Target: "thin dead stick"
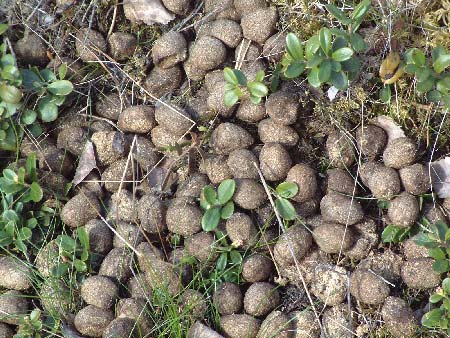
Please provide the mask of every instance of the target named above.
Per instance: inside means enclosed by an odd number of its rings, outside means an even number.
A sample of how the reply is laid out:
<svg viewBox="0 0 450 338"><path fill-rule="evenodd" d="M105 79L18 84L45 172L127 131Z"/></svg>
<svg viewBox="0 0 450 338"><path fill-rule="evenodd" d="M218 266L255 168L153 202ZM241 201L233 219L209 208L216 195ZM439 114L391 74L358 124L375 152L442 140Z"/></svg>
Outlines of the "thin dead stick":
<svg viewBox="0 0 450 338"><path fill-rule="evenodd" d="M298 261L294 253L292 248L292 244L289 238L287 238L287 242L289 250L294 260L295 265L300 278L304 289L314 313L317 321L322 332L323 332L323 328L319 316L308 288L302 273L299 267ZM262 183L271 205L275 213L278 222L281 229L283 233L286 233L286 229L276 208L273 199L266 182L262 173L259 167L254 163L253 163L258 172Z"/></svg>

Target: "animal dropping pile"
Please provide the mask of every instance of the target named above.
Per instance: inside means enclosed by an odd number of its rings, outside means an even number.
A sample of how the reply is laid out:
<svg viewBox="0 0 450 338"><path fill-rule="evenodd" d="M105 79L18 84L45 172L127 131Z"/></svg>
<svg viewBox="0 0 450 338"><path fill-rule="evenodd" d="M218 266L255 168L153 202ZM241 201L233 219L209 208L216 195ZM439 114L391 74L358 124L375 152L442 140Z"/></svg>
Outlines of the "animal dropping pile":
<svg viewBox="0 0 450 338"><path fill-rule="evenodd" d="M286 32L277 32L278 11L264 0L207 1L202 8L202 17L184 28L164 26L149 55L151 68L139 84L140 97L131 99L131 92L106 89L96 95L91 116L70 109L41 142L25 139L20 150L22 157L37 153L40 168L50 188L59 191L83 168L80 158L91 158L91 166L71 191L61 210L60 217L68 232L84 228L88 235L92 263L78 290L69 289L63 281L50 278L60 263L57 243L53 239L31 258L34 268L4 256L0 258L0 337L13 337L20 316L35 303L42 309L58 312L77 337L157 337L168 323L160 320L168 313L182 326L181 336L193 338L320 338L364 337L373 325L383 325L393 338L413 337L418 329L418 315L426 311L425 304L415 305L414 311L401 295L407 289L416 291L437 288L442 276L433 270L434 258L411 237L394 249L379 241L383 228L391 224L405 229L413 228L423 216L431 222L447 222L446 208L450 201L444 200L441 206L421 201L421 196L430 192L429 172L413 139L406 136L390 138L383 128L371 123L345 130L336 128L323 139L322 150L326 157L327 168L303 158L301 127L311 112L301 87L285 84L258 104L253 104L247 94L231 107L224 104L226 84L223 74L224 66L238 67L248 79L253 79L260 70L266 71L283 57ZM50 67L67 61L74 76L82 77L84 65L110 59L125 63L133 57L137 44L136 36L121 32L109 33L95 27L80 27L75 39L77 60L52 60ZM216 229L206 232L203 225L204 208L201 204L206 186L218 187L225 180L233 180L235 189L230 199L234 206L232 214L221 219ZM279 219L272 204L273 190L281 182L294 182L299 190L291 198L297 217L289 221ZM167 19L193 20L194 3L189 0L165 0L162 5ZM30 279L31 269L36 269L43 280L36 288ZM125 1L125 14L136 20L138 13ZM181 100L183 93L195 87L192 96ZM376 319L365 323L365 316ZM293 292L297 295L294 300L288 296ZM38 295L33 301L25 296Z"/></svg>

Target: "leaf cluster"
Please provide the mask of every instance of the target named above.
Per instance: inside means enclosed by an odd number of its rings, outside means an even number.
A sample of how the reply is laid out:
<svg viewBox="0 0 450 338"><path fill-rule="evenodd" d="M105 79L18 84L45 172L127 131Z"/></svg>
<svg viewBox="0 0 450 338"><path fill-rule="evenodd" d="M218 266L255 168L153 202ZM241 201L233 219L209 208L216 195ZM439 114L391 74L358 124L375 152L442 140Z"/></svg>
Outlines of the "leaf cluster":
<svg viewBox="0 0 450 338"><path fill-rule="evenodd" d="M392 224L391 224L384 228L384 229L381 235L381 238L384 243L397 243L401 242L407 238L408 238L411 232L411 228L400 227Z"/></svg>
<svg viewBox="0 0 450 338"><path fill-rule="evenodd" d="M280 64L276 69L271 85L272 91L278 87L280 75L286 79L293 79L298 77L306 70L309 85L317 88L324 84L327 84L341 90L348 88L349 81L355 79L360 69L361 63L356 54L367 50L367 45L361 35L356 32L361 24L371 5L369 0L363 0L353 11L349 17L336 6L332 4L325 5L327 9L346 29L331 28L331 29L324 27L316 34L311 37L306 43L301 42L295 34L289 33L286 38L286 52Z"/></svg>
<svg viewBox="0 0 450 338"><path fill-rule="evenodd" d="M437 222L430 226L427 232L421 232L415 241L419 245L423 246L428 249L430 257L434 258L433 270L439 273L448 273L450 270L449 257L450 259L450 230L445 222ZM430 328L436 328L446 330L449 335L450 333L450 278L446 277L443 281L440 288L435 293L431 295L429 301L434 304L440 303L439 306L424 314L421 321L423 326Z"/></svg>
<svg viewBox="0 0 450 338"><path fill-rule="evenodd" d="M264 82L265 73L261 70L256 73L254 81L248 81L243 72L237 69L232 69L227 66L224 70L224 78L227 83L225 86L224 103L228 106L232 106L238 102L242 98L245 93L247 93L251 102L255 104L259 104L262 98L268 94L268 89Z"/></svg>
<svg viewBox="0 0 450 338"><path fill-rule="evenodd" d="M42 337L41 334L43 328L43 324L41 318L41 312L39 309L35 309L29 314L20 319L17 334L14 335L13 338L38 338Z"/></svg>
<svg viewBox="0 0 450 338"><path fill-rule="evenodd" d="M38 182L36 170L36 157L34 154L28 157L25 168L21 167L16 170L8 168L4 169L0 178L1 209L0 228L0 248L8 249L12 246L26 254L27 250L26 243L30 241L32 236L32 230L38 225L48 220L48 214L54 212L53 210L44 206L38 212L30 211L28 204L37 203L41 201L43 197L43 191Z"/></svg>
<svg viewBox="0 0 450 338"><path fill-rule="evenodd" d="M219 246L217 248L220 254L216 262L216 266L213 274L216 280L227 282L240 283L240 276L242 268L242 264L243 258L241 253L234 247L227 242L227 237L223 232L218 231L217 233Z"/></svg>
<svg viewBox="0 0 450 338"><path fill-rule="evenodd" d="M89 258L89 237L86 231L83 227L78 227L76 230L76 237L74 238L65 234L60 235L55 239L59 249L59 256L63 262L54 267L52 273L55 277L60 278L64 276L68 276L75 282L88 270Z"/></svg>
<svg viewBox="0 0 450 338"><path fill-rule="evenodd" d="M202 218L202 227L204 231L212 231L216 229L221 219L227 219L231 217L234 212L234 204L232 200L235 191L236 185L235 181L231 179L226 179L220 183L216 191L211 185L203 187L200 199L200 206L205 212Z"/></svg>
<svg viewBox="0 0 450 338"><path fill-rule="evenodd" d="M5 38L0 45L0 149L12 151L16 149L17 145L17 139L22 136L22 129L17 127L19 124L26 125L29 130L36 136L42 133L42 129L37 121L38 119L43 122L50 122L56 120L59 108L65 101L66 97L73 91L73 84L69 81L64 79L67 72L67 67L64 63L58 68L58 77L48 68L40 70L36 67L32 67L28 69L19 69L17 65L17 61L12 53L8 53L8 45ZM7 30L8 26L4 24L0 26L0 36Z"/></svg>
<svg viewBox="0 0 450 338"><path fill-rule="evenodd" d="M290 182L283 182L278 185L273 193L275 196L275 206L277 210L281 217L285 220L294 220L297 216L296 210L292 204L289 199L295 196L298 192L298 187L296 183Z"/></svg>
<svg viewBox="0 0 450 338"><path fill-rule="evenodd" d="M433 103L442 102L445 106L450 107L450 72L446 71L450 64L450 54L442 47L440 46L433 49L431 53L431 58L427 58L424 52L417 48L412 48L407 50L404 55L404 61L401 66L401 70L408 74L413 75L416 81L416 91L420 94L424 94L428 101ZM380 99L384 102L388 102L391 97L391 88L388 84L382 90L380 94Z"/></svg>

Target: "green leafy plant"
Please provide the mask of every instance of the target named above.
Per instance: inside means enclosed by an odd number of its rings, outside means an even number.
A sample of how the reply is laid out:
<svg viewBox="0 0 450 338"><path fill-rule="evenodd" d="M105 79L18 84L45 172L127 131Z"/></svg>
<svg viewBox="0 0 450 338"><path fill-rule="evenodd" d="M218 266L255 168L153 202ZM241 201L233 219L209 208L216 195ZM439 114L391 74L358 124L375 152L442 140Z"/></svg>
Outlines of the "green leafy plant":
<svg viewBox="0 0 450 338"><path fill-rule="evenodd" d="M25 211L29 209L26 205L30 203L37 203L41 201L43 197L43 191L39 184L36 169L36 156L33 154L27 159L25 168L21 167L16 170L5 168L0 179L1 209L0 228L0 247L7 249L12 245L17 249L26 254L27 248L26 243L31 240L32 230L39 224L39 213L31 211ZM44 212L49 211L46 209L40 209Z"/></svg>
<svg viewBox="0 0 450 338"><path fill-rule="evenodd" d="M239 251L233 246L228 243L226 235L218 230L217 235L218 239L219 237L218 244L219 244L216 248L219 254L214 271L212 273L212 278L217 281L240 283L240 276L242 268L242 264L243 258L241 252Z"/></svg>
<svg viewBox="0 0 450 338"><path fill-rule="evenodd" d="M227 219L231 217L234 212L234 204L232 200L236 186L235 181L231 179L228 179L221 182L216 192L214 188L208 185L203 188L200 200L200 205L205 212L202 218L202 227L204 231L212 231L216 229L221 219Z"/></svg>
<svg viewBox="0 0 450 338"><path fill-rule="evenodd" d="M298 187L296 183L290 182L281 182L272 193L274 194L275 198L275 206L277 210L281 217L285 220L294 220L297 216L296 210L292 204L289 199L295 196L298 192Z"/></svg>
<svg viewBox="0 0 450 338"><path fill-rule="evenodd" d="M416 83L416 91L420 94L425 96L428 101L433 103L442 102L446 107L450 107L450 73L445 71L450 65L450 53L440 46L433 49L431 53L431 59L426 57L425 53L421 50L417 48L412 48L407 50L404 55L404 61L398 65L400 71L414 76ZM389 102L391 95L391 84L386 84L380 93L380 99L384 102Z"/></svg>
<svg viewBox="0 0 450 338"><path fill-rule="evenodd" d="M57 265L52 272L55 277L60 277L67 276L75 283L87 272L89 261L89 238L86 230L82 227L78 227L76 231L76 238L73 238L65 234L60 235L55 239L59 249L59 257L61 258L62 262Z"/></svg>
<svg viewBox="0 0 450 338"><path fill-rule="evenodd" d="M383 231L381 235L381 238L384 243L397 243L401 242L407 238L409 237L411 230L410 228L401 227L391 224L387 226L386 226Z"/></svg>
<svg viewBox="0 0 450 338"><path fill-rule="evenodd" d="M42 133L42 129L37 122L38 117L41 122L49 122L53 121L57 118L59 107L64 103L66 98L73 90L73 86L71 82L64 79L67 72L67 68L65 64L60 66L58 72L58 77L49 69L40 70L34 66L29 69L19 69L17 65L17 61L12 53L8 53L8 41L5 37L0 45L0 149L12 151L16 149L17 145L17 141L23 134L23 130L19 127L24 124L36 137ZM4 34L9 26L2 24L0 27L0 35ZM21 100L26 96L26 100Z"/></svg>
<svg viewBox="0 0 450 338"><path fill-rule="evenodd" d="M244 94L248 94L250 99L252 103L256 104L260 103L262 98L268 94L268 90L267 86L263 83L265 74L262 70L258 71L253 81L248 81L245 75L239 70L226 67L223 72L224 72L224 77L227 83L225 86L224 103L228 106L232 106L238 102L244 95Z"/></svg>
<svg viewBox="0 0 450 338"><path fill-rule="evenodd" d="M419 245L423 246L428 249L430 257L434 258L433 269L434 270L439 273L448 273L450 270L450 230L445 222L436 222L420 233L415 241ZM430 297L430 302L434 304L440 304L439 307L433 309L422 316L422 325L428 328L436 328L446 330L450 335L450 301L449 297L450 291L450 280L448 277L443 280L441 287Z"/></svg>
<svg viewBox="0 0 450 338"><path fill-rule="evenodd" d="M324 84L328 84L340 90L345 90L348 86L349 81L355 79L360 69L360 61L356 54L365 51L367 46L363 38L356 32L361 24L371 5L370 0L365 0L358 4L349 17L335 5L331 4L326 5L327 10L347 29L330 28L324 27L316 34L311 37L306 43L302 43L295 34L289 33L286 38L286 52L281 62L281 66L277 67L273 76L271 88L275 89L278 85L280 74L287 79L293 79L298 77L306 70L307 74L307 78L310 85L317 88Z"/></svg>
<svg viewBox="0 0 450 338"><path fill-rule="evenodd" d="M41 318L41 311L38 309L34 309L30 314L20 319L17 334L14 335L13 338L39 338L43 336L41 336L43 325Z"/></svg>

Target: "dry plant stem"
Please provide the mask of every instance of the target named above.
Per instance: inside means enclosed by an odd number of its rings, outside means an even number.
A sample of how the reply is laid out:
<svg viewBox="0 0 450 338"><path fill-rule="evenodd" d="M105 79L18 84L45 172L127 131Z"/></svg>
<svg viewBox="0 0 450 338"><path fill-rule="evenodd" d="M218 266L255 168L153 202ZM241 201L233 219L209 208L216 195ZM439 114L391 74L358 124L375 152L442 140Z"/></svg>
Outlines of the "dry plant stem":
<svg viewBox="0 0 450 338"><path fill-rule="evenodd" d="M107 34L107 37L109 37L112 33L114 29L117 15L117 7L118 9L117 0L116 3L114 5L113 17L112 20L111 25Z"/></svg>
<svg viewBox="0 0 450 338"><path fill-rule="evenodd" d="M314 313L315 316L321 330L323 333L323 328L319 316L308 288L302 273L299 267L299 264L295 255L292 248L292 244L289 237L287 243L290 252L294 260L295 265L300 278L304 289ZM266 182L262 173L260 169L255 162L253 163L258 172L262 183L271 205L275 213L277 220L282 231L284 233L287 231L276 208L272 197Z"/></svg>

